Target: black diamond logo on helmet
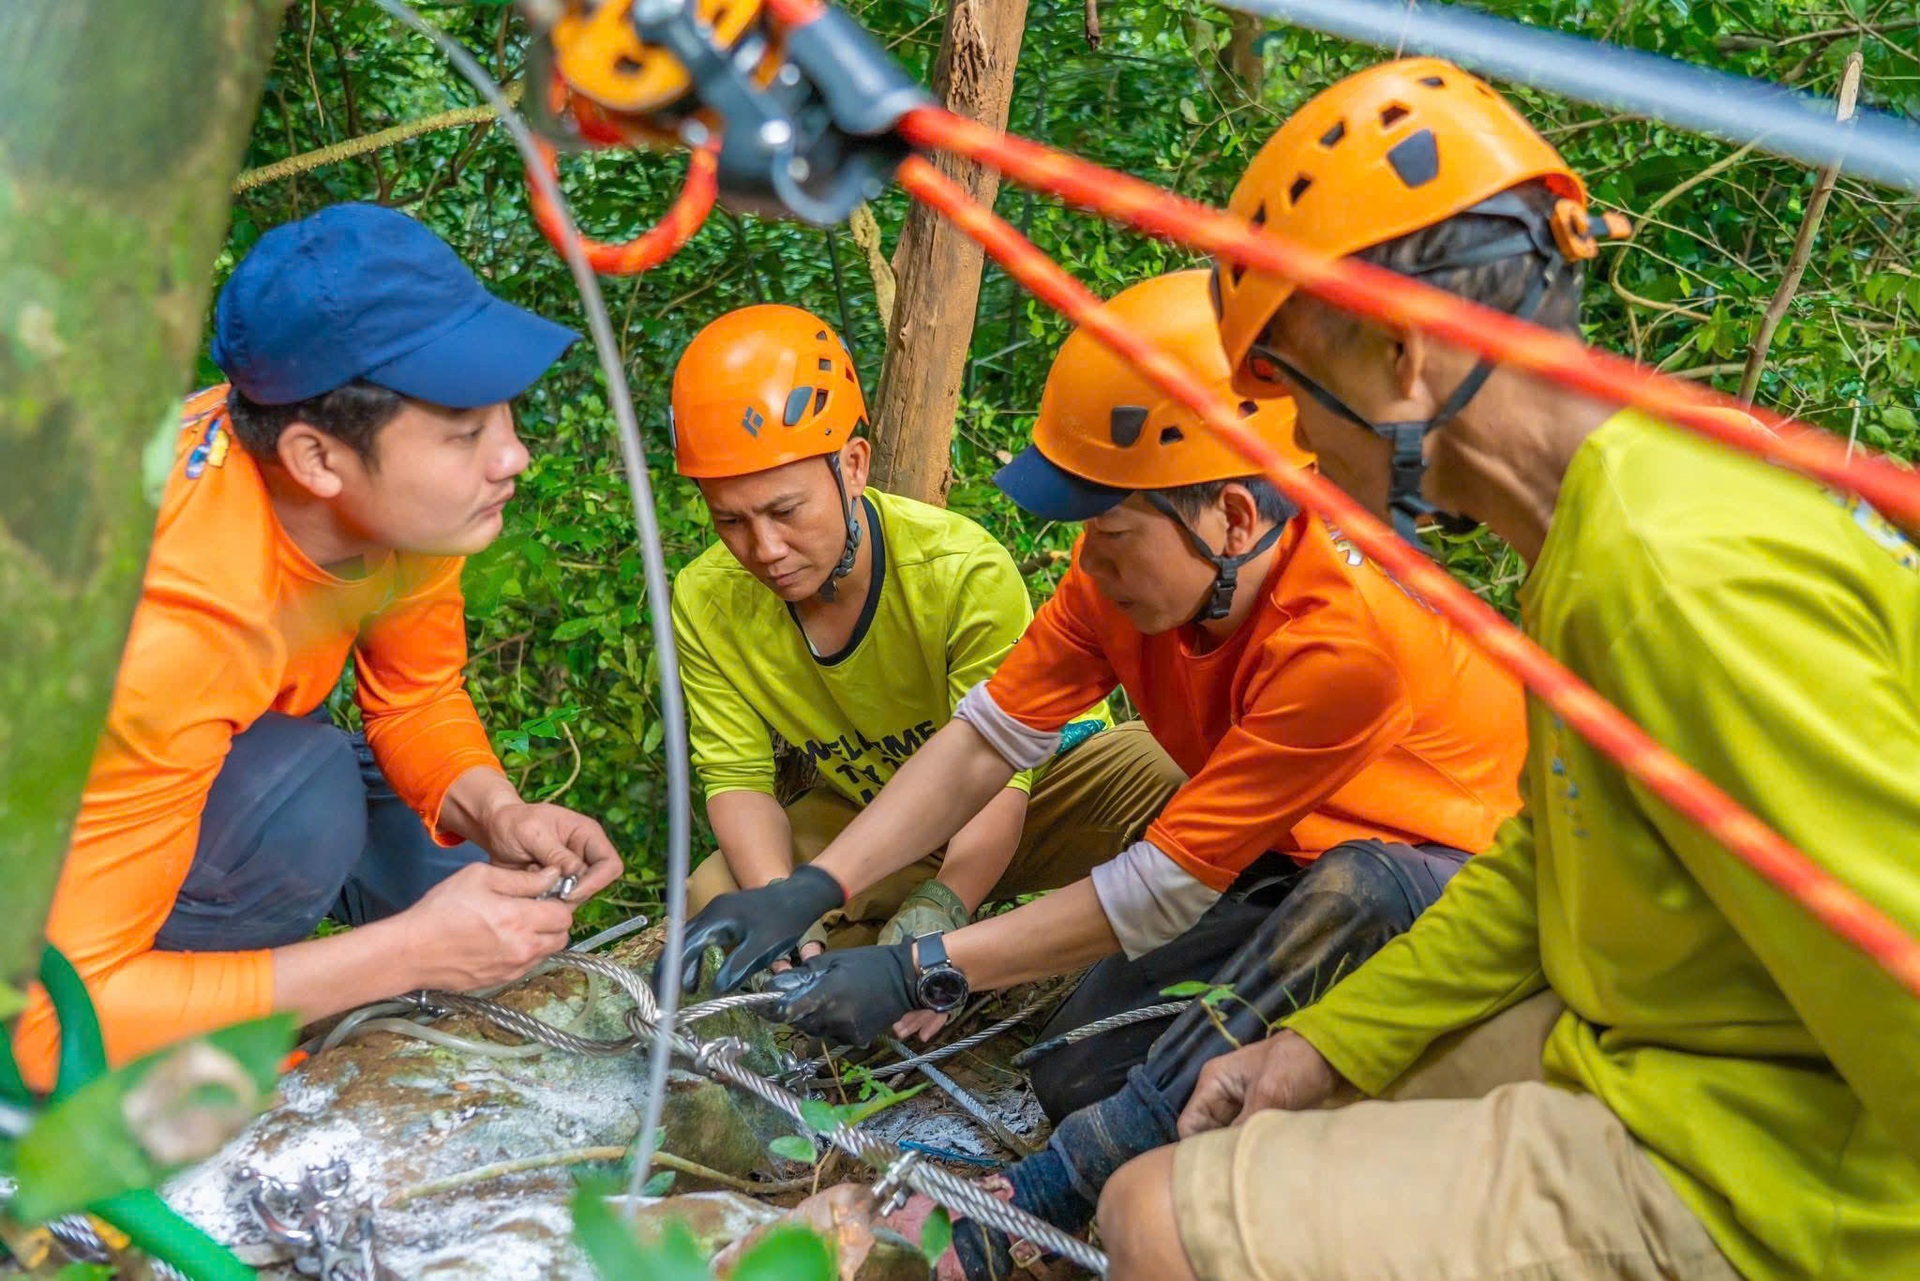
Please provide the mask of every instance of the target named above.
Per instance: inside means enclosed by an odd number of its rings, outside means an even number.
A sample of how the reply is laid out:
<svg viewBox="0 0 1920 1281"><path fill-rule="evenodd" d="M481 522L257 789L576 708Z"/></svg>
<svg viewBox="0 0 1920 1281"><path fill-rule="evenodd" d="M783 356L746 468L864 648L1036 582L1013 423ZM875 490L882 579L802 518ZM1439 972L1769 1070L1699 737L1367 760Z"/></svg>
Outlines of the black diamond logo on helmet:
<svg viewBox="0 0 1920 1281"><path fill-rule="evenodd" d="M744 429L751 435L757 437L759 428L764 425L765 420L763 415L750 405L746 410L741 423Z"/></svg>

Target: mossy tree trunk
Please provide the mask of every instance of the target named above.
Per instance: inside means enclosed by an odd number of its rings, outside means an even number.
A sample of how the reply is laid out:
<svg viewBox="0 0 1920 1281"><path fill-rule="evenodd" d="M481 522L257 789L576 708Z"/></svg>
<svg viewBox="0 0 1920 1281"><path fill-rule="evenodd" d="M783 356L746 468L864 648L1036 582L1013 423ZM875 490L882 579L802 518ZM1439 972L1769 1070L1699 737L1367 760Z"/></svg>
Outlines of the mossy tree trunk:
<svg viewBox="0 0 1920 1281"><path fill-rule="evenodd" d="M202 331L212 268L227 226L229 190L244 151L284 0L7 0L0 4L0 885L0 1003L35 967L43 925L140 585L154 514L143 480L143 457L173 424Z"/></svg>
<svg viewBox="0 0 1920 1281"><path fill-rule="evenodd" d="M892 261L898 287L888 334L884 372L872 407L875 456L873 482L880 488L928 502L943 503L950 481L950 443L974 329L984 254L964 233L918 204L908 214ZM1000 129L1005 127L1027 10L1027 0L951 0L933 76L932 92L952 111ZM998 189L998 176L970 161L942 155L934 163L979 202L991 206Z"/></svg>

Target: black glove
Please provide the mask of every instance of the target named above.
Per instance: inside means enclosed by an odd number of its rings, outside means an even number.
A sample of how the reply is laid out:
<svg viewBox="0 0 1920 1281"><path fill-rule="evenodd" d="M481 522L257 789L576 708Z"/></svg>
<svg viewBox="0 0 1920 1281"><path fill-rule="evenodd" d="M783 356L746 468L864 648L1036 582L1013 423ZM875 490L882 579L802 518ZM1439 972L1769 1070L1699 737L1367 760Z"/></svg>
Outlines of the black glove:
<svg viewBox="0 0 1920 1281"><path fill-rule="evenodd" d="M682 989L690 993L699 987L703 976L705 948L720 947L726 956L714 979L717 993L731 992L752 975L789 953L807 930L824 914L844 906L846 895L839 883L827 872L803 864L789 876L759 888L721 894L694 917L687 928L682 953Z"/></svg>
<svg viewBox="0 0 1920 1281"><path fill-rule="evenodd" d="M891 1028L899 1019L917 1007L913 943L903 942L891 945L861 947L829 952L769 978L767 988L782 995L779 1001L759 1009L765 1018L792 1024L807 1034L863 1046Z"/></svg>

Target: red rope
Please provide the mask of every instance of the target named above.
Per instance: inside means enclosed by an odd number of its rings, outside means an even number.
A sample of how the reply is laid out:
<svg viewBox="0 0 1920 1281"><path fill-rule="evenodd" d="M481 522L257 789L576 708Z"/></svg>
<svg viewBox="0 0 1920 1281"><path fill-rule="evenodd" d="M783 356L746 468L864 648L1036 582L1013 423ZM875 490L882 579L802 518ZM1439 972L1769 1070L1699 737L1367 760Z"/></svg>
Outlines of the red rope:
<svg viewBox="0 0 1920 1281"><path fill-rule="evenodd" d="M1858 947L1907 990L1920 997L1920 947L1894 921L1765 825L1704 776L1687 766L1481 600L1320 476L1295 468L1241 424L1236 409L1197 378L1191 370L1113 318L1094 295L1005 222L973 200L920 156L904 162L899 173L902 188L964 229L1020 284L1094 337L1191 410L1299 505L1323 517L1468 634L1596 748L1848 942Z"/></svg>
<svg viewBox="0 0 1920 1281"><path fill-rule="evenodd" d="M1869 500L1881 513L1920 529L1920 475L1870 451L1853 448L1827 432L1676 379L1369 263L1351 259L1334 259L1164 189L935 108L919 108L904 117L899 131L913 145L965 155L1018 182L1162 239L1296 281L1302 289L1346 310L1388 325L1423 330L1480 354L1606 401L1629 403L1661 418ZM1756 417L1774 430L1752 425L1745 416Z"/></svg>
<svg viewBox="0 0 1920 1281"><path fill-rule="evenodd" d="M705 222L717 198L717 165L718 143L716 139L692 153L686 179L672 206L658 224L633 240L622 243L607 243L580 236L589 265L597 272L610 275L636 275L655 267L678 251ZM543 235L558 249L562 249L566 238L560 215L546 199L538 182L528 180L533 215ZM558 180L557 154L549 144L539 140L547 171Z"/></svg>

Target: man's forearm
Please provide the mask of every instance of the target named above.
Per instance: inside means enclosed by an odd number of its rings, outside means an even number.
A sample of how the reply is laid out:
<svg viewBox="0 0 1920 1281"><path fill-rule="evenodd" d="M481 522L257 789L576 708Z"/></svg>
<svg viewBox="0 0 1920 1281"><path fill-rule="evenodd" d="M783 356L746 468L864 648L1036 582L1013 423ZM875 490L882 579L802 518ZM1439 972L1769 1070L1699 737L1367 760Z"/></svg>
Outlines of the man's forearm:
<svg viewBox="0 0 1920 1281"><path fill-rule="evenodd" d="M273 1006L277 1010L294 1012L303 1024L420 987L418 968L401 917L390 917L346 932L284 946L273 951Z"/></svg>
<svg viewBox="0 0 1920 1281"><path fill-rule="evenodd" d="M954 892L970 911L977 911L1006 871L1019 844L1028 806L1028 794L1016 788L1006 787L994 798L948 842L938 879Z"/></svg>
<svg viewBox="0 0 1920 1281"><path fill-rule="evenodd" d="M975 991L991 990L1071 972L1122 950L1089 879L1083 879L1014 910L967 926L946 938L949 957Z"/></svg>
<svg viewBox="0 0 1920 1281"><path fill-rule="evenodd" d="M476 766L460 774L444 794L437 826L466 840L482 844L489 817L502 806L519 803L521 798L509 779L498 770L487 766Z"/></svg>
<svg viewBox="0 0 1920 1281"><path fill-rule="evenodd" d="M888 874L910 865L945 844L1001 791L1018 771L970 725L956 718L940 729L899 770L875 798L813 864L832 875L849 896L865 891Z"/></svg>
<svg viewBox="0 0 1920 1281"><path fill-rule="evenodd" d="M736 885L743 890L757 888L788 875L792 869L792 829L785 810L773 796L755 791L723 792L709 799L706 812L720 851Z"/></svg>

